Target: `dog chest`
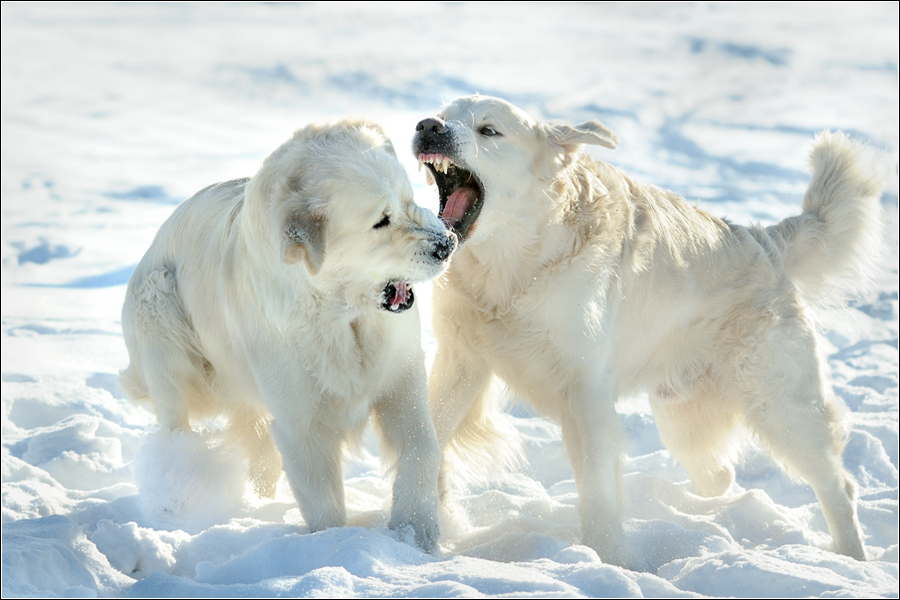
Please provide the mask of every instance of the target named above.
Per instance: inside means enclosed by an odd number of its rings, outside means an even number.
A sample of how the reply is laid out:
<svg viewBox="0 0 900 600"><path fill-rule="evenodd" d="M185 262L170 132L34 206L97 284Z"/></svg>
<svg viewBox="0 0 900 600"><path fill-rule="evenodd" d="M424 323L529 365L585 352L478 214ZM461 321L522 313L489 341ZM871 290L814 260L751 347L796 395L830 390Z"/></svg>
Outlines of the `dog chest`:
<svg viewBox="0 0 900 600"><path fill-rule="evenodd" d="M559 397L576 383L592 379L595 374L607 371L605 364L608 354L608 339L601 335L608 312L604 297L597 294L569 295L565 303L564 285L550 289L541 302L531 302L514 306L504 314L492 314L469 307L457 316L457 331L461 332L473 352L488 362L492 370L518 392L526 395L537 405L545 397Z"/></svg>

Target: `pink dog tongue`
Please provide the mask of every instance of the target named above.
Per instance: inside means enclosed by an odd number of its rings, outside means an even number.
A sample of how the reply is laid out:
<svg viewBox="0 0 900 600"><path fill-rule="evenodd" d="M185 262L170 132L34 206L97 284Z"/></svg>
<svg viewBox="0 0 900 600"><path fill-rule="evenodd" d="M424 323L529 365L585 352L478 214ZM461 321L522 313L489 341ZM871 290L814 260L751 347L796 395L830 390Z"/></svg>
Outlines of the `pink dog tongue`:
<svg viewBox="0 0 900 600"><path fill-rule="evenodd" d="M469 187L460 187L449 196L443 211L440 217L447 223L454 223L460 220L476 198L475 190Z"/></svg>
<svg viewBox="0 0 900 600"><path fill-rule="evenodd" d="M391 300L391 308L394 309L407 303L409 296L407 283L401 281L393 282L396 289L396 292Z"/></svg>

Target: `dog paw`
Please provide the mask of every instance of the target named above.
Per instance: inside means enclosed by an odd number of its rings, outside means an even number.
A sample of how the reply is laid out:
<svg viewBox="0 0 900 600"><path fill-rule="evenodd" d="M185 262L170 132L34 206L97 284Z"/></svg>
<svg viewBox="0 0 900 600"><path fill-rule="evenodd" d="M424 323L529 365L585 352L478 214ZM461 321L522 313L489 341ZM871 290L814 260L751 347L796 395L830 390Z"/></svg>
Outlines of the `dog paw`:
<svg viewBox="0 0 900 600"><path fill-rule="evenodd" d="M394 515L388 525L388 528L399 533L401 540L406 541L414 537L415 544L425 552L429 554L434 554L438 551L439 526L435 514L424 518L417 518L417 516L405 519Z"/></svg>
<svg viewBox="0 0 900 600"><path fill-rule="evenodd" d="M594 550L603 563L620 566L632 570L642 570L639 563L628 549L624 533L621 526L613 526L601 530L583 533L583 544Z"/></svg>

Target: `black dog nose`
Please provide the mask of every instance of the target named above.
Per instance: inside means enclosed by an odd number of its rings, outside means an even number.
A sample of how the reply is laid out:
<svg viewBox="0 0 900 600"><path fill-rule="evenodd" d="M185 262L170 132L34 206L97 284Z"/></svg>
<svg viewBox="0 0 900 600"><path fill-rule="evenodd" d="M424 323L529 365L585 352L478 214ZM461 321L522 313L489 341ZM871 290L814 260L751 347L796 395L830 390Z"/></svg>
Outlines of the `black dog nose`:
<svg viewBox="0 0 900 600"><path fill-rule="evenodd" d="M446 236L434 244L432 252L432 256L437 260L444 261L449 258L456 246L456 237L453 233L448 231Z"/></svg>
<svg viewBox="0 0 900 600"><path fill-rule="evenodd" d="M426 130L438 134L444 134L446 131L445 123L440 119L435 117L430 117L419 122L416 127L417 132L425 131Z"/></svg>

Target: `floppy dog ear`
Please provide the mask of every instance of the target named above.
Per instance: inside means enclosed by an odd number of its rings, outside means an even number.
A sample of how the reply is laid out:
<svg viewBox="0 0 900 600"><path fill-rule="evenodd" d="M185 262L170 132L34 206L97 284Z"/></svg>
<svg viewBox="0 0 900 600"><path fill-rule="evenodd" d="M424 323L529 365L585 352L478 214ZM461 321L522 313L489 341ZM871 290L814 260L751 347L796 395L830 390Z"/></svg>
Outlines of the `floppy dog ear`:
<svg viewBox="0 0 900 600"><path fill-rule="evenodd" d="M315 275L320 270L324 260L325 244L324 232L325 226L325 219L304 208L304 210L291 213L285 221L283 245L283 260L287 263L291 264L304 260L311 275Z"/></svg>
<svg viewBox="0 0 900 600"><path fill-rule="evenodd" d="M570 152L576 149L578 145L585 144L600 145L614 150L619 145L619 138L607 127L598 121L592 120L576 126L555 123L549 125L549 135L551 140Z"/></svg>

